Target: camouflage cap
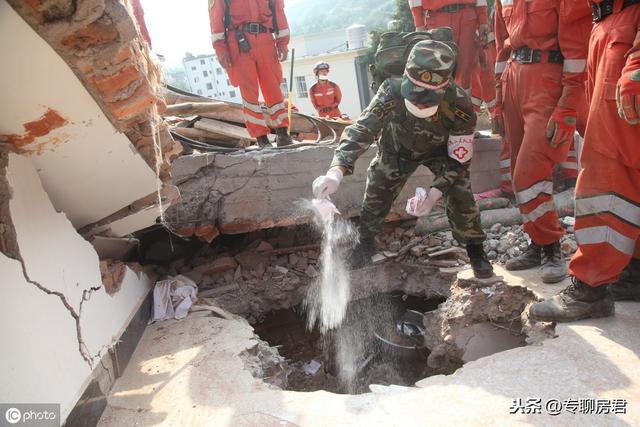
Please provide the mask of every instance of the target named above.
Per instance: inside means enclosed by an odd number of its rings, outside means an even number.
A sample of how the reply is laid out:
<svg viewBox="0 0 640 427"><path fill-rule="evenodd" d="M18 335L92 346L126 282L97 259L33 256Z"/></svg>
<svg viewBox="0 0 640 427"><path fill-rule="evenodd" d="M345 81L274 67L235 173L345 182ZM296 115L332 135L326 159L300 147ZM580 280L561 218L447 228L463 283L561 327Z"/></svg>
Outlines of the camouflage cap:
<svg viewBox="0 0 640 427"><path fill-rule="evenodd" d="M425 40L417 43L409 54L404 73L401 86L401 93L404 98L415 104L434 106L440 103L444 95L454 68L456 59L456 51L447 43L431 40Z"/></svg>

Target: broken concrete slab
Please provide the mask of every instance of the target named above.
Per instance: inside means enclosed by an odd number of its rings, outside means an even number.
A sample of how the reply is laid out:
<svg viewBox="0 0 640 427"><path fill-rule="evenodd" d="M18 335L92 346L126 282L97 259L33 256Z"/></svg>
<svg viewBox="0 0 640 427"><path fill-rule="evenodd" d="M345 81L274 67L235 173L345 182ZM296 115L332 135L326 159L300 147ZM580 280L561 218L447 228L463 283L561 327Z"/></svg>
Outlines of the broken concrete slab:
<svg viewBox="0 0 640 427"><path fill-rule="evenodd" d="M124 238L120 238L100 236L93 236L88 240L91 243L101 259L122 259L131 251L139 245L139 239L128 237Z"/></svg>
<svg viewBox="0 0 640 427"><path fill-rule="evenodd" d="M569 425L624 426L640 424L640 362L637 355L640 351L640 332L636 326L640 319L637 303L617 304L618 312L615 318L584 321L558 326L558 338L546 341L542 345L517 348L470 362L451 376L438 375L418 382L416 387L375 386L376 393L356 395L340 395L324 392L304 393L278 390L252 377L243 360L243 353L257 344L250 325L242 321L231 321L210 317L190 317L180 322L165 322L162 326L152 325L146 331L123 377L119 379L108 399L109 403L99 423L101 427L141 424L168 425L225 425L244 426L265 425L330 426L445 425L468 426L487 425L530 425L563 426ZM626 399L626 414L571 414L565 410L558 416L548 415L543 404L550 399ZM515 399L540 398L543 406L539 414L511 413Z"/></svg>
<svg viewBox="0 0 640 427"><path fill-rule="evenodd" d="M173 163L172 175L180 190L183 202L168 209L165 218L174 229L188 228L207 224L216 225L222 234L237 234L264 228L287 226L311 222L311 214L297 202L311 198L311 183L316 177L325 173L331 161L335 146L318 146L289 150L273 150L236 154L206 154L182 157ZM497 187L499 183L499 141L492 139L478 139L475 146L475 156L472 161L472 185L475 192L483 191ZM364 192L367 166L377 152L373 146L358 160L354 174L344 179L340 189L332 198L344 217L358 216ZM388 220L395 220L408 217L404 209L407 198L413 195L416 187L429 187L433 174L421 165L410 179L392 207ZM486 173L491 179L480 173Z"/></svg>

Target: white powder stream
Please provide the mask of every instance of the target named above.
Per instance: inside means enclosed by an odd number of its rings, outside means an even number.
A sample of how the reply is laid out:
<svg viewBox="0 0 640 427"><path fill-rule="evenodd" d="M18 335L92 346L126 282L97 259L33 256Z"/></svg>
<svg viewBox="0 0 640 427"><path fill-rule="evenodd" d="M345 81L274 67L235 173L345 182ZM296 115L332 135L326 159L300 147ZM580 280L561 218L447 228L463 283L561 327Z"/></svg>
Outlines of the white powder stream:
<svg viewBox="0 0 640 427"><path fill-rule="evenodd" d="M322 229L322 243L320 259L321 270L319 276L308 289L304 302L304 307L307 314L307 326L310 331L316 324L323 334L339 326L344 319L351 295L349 274L346 264L350 249L357 242L358 234L351 222L343 219L337 215L325 215L317 209L317 204L314 210L317 225Z"/></svg>

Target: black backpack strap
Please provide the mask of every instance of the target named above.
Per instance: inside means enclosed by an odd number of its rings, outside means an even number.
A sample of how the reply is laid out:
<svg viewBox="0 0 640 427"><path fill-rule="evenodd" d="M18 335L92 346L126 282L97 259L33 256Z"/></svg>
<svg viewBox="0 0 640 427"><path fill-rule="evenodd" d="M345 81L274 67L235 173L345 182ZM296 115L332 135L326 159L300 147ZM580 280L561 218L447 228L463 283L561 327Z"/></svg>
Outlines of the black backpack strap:
<svg viewBox="0 0 640 427"><path fill-rule="evenodd" d="M279 33L279 31L275 7L274 0L269 0L268 4L272 14L272 27L273 32L276 36L277 37Z"/></svg>
<svg viewBox="0 0 640 427"><path fill-rule="evenodd" d="M231 22L230 11L230 4L231 0L224 0L225 2L224 24L224 27L225 41L227 41L228 28L229 28Z"/></svg>

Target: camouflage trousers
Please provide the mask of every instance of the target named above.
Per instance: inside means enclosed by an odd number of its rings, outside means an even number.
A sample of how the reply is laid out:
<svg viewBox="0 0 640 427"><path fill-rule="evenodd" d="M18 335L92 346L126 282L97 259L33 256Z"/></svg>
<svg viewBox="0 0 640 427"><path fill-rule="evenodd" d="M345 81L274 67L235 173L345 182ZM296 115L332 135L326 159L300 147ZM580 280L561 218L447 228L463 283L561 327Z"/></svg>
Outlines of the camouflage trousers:
<svg viewBox="0 0 640 427"><path fill-rule="evenodd" d="M400 153L382 150L379 143L378 153L369 166L364 199L362 204L359 230L361 238L372 238L381 231L385 218L389 212L392 204L399 194L410 176L420 164L428 167L435 176L432 186L442 191L448 220L454 237L459 243L482 243L486 237L480 223L480 212L473 198L470 179L469 163L462 165L447 156L446 151L437 155L417 156L406 150Z"/></svg>

